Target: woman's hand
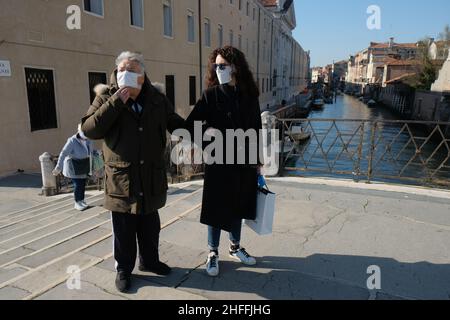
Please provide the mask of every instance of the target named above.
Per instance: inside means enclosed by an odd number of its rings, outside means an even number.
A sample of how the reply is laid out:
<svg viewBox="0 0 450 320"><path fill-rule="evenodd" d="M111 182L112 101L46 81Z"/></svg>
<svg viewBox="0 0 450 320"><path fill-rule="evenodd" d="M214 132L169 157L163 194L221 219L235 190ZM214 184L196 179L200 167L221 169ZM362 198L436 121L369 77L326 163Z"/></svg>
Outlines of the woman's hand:
<svg viewBox="0 0 450 320"><path fill-rule="evenodd" d="M55 176L59 176L61 174L61 170L55 168L52 172L53 175Z"/></svg>

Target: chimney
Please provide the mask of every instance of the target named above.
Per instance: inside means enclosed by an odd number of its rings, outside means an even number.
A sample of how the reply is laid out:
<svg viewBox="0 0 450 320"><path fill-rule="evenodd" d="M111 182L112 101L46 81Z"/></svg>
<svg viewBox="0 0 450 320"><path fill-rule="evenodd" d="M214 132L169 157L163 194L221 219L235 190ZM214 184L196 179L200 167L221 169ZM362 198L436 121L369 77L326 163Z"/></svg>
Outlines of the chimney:
<svg viewBox="0 0 450 320"><path fill-rule="evenodd" d="M389 47L392 48L394 44L394 37L391 37L389 43Z"/></svg>

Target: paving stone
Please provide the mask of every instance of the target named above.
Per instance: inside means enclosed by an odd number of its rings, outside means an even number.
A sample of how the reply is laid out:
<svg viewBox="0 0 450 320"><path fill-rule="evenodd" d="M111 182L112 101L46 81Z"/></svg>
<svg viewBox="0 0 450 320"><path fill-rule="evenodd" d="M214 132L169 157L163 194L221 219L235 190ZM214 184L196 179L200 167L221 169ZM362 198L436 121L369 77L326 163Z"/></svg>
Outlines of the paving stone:
<svg viewBox="0 0 450 320"><path fill-rule="evenodd" d="M11 248L21 245L27 244L31 241L35 240L35 245L31 244L27 246L36 250L41 247L44 247L56 239L61 239L70 234L74 234L87 228L90 226L98 224L104 221L97 217L99 212L92 211L82 216L72 216L67 219L32 232L30 231L23 235L1 243L2 247ZM43 241L38 241L40 237ZM88 218L92 219L87 220Z"/></svg>
<svg viewBox="0 0 450 320"><path fill-rule="evenodd" d="M110 237L82 251L83 252L90 255L97 257L102 258L111 253L112 253L113 247L113 242L112 237Z"/></svg>
<svg viewBox="0 0 450 320"><path fill-rule="evenodd" d="M82 277L83 281L88 282L96 286L101 288L107 292L112 294L119 295L127 299L138 300L205 300L202 296L175 289L170 287L164 286L154 282L146 280L140 277L133 277L132 282L132 286L128 294L119 293L114 286L116 273L111 271L95 267L93 267L82 273Z"/></svg>
<svg viewBox="0 0 450 320"><path fill-rule="evenodd" d="M20 300L24 298L30 294L26 291L18 288L7 286L5 287L0 289L0 300L6 301L7 300L11 301L12 300Z"/></svg>
<svg viewBox="0 0 450 320"><path fill-rule="evenodd" d="M72 237L77 233L82 232L87 229L92 228L98 225L103 223L105 221L95 218L89 220L81 222L71 227L57 232L32 242L25 245L25 247L35 250L39 250L59 242L67 238Z"/></svg>
<svg viewBox="0 0 450 320"><path fill-rule="evenodd" d="M18 261L19 264L32 268L35 268L41 265L66 254L88 244L93 241L97 240L104 236L108 234L108 230L97 228L67 241L58 245L45 250L29 257L26 257Z"/></svg>
<svg viewBox="0 0 450 320"><path fill-rule="evenodd" d="M66 283L61 284L56 287L37 297L36 300L59 300L57 301L64 300L70 301L75 300L81 300L85 301L90 300L127 300L126 298L118 295L114 293L110 293L96 285L85 281L81 280L81 289L77 289L69 290Z"/></svg>
<svg viewBox="0 0 450 320"><path fill-rule="evenodd" d="M43 290L47 291L51 288L59 284L69 277L68 268L72 266L77 266L81 269L89 265L100 261L99 258L90 256L84 253L77 252L71 255L49 265L36 271L34 271L11 284L10 285L32 293L33 294L38 294Z"/></svg>
<svg viewBox="0 0 450 320"><path fill-rule="evenodd" d="M36 251L29 248L19 247L21 248L18 248L8 252L0 254L0 265L3 265L7 263L16 259L32 253Z"/></svg>
<svg viewBox="0 0 450 320"><path fill-rule="evenodd" d="M22 268L18 267L13 267L15 268L8 269L4 268L0 268L0 284L5 282L9 280L26 272L27 272L27 269Z"/></svg>

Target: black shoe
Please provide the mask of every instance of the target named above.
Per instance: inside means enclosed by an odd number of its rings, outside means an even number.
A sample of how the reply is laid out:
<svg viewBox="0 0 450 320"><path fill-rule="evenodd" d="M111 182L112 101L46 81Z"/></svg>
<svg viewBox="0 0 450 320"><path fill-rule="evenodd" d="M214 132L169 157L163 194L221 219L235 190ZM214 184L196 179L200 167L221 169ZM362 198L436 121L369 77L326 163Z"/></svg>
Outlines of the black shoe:
<svg viewBox="0 0 450 320"><path fill-rule="evenodd" d="M131 286L131 274L124 272L123 273L122 271L117 273L116 279L115 283L117 290L123 293L129 290Z"/></svg>
<svg viewBox="0 0 450 320"><path fill-rule="evenodd" d="M169 266L161 262L159 262L155 265L150 266L146 266L140 265L138 268L139 270L143 272L149 272L154 273L158 275L162 275L165 276L170 274L172 270Z"/></svg>

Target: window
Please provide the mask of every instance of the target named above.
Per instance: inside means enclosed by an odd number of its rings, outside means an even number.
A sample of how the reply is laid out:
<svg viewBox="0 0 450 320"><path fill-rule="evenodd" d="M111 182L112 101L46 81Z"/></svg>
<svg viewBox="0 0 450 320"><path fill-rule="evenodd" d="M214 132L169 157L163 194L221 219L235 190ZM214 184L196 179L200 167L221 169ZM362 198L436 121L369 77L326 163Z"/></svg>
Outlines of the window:
<svg viewBox="0 0 450 320"><path fill-rule="evenodd" d="M223 27L224 26L220 25L218 27L218 44L220 48L223 47Z"/></svg>
<svg viewBox="0 0 450 320"><path fill-rule="evenodd" d="M232 46L233 46L234 39L233 30L230 30L229 39L229 45Z"/></svg>
<svg viewBox="0 0 450 320"><path fill-rule="evenodd" d="M239 2L238 8L239 6L239 10L242 10L242 0L239 0L238 4Z"/></svg>
<svg viewBox="0 0 450 320"><path fill-rule="evenodd" d="M91 13L99 16L103 16L104 15L103 8L103 0L84 0L84 10Z"/></svg>
<svg viewBox="0 0 450 320"><path fill-rule="evenodd" d="M240 35L238 35L238 49L241 50L242 50L242 36Z"/></svg>
<svg viewBox="0 0 450 320"><path fill-rule="evenodd" d="M188 38L188 42L192 43L195 42L195 27L194 14L192 11L188 11L187 20Z"/></svg>
<svg viewBox="0 0 450 320"><path fill-rule="evenodd" d="M105 73L93 72L89 72L88 75L89 88L90 98L90 103L92 104L95 99L96 95L94 91L95 86L99 84L107 84L107 74Z"/></svg>
<svg viewBox="0 0 450 320"><path fill-rule="evenodd" d="M25 68L25 74L27 89L28 103L30 119L31 129L32 132L42 130L57 128L56 103L55 96L53 71L49 70L29 68Z"/></svg>
<svg viewBox="0 0 450 320"><path fill-rule="evenodd" d="M196 85L196 77L194 76L190 76L189 79L189 105L191 106L195 105L197 101L196 92L197 92Z"/></svg>
<svg viewBox="0 0 450 320"><path fill-rule="evenodd" d="M165 81L166 79L166 95L170 102L171 102L174 107L175 105L175 76L173 75L167 75Z"/></svg>
<svg viewBox="0 0 450 320"><path fill-rule="evenodd" d="M266 59L266 42L264 39L263 46L263 56L262 60L265 61Z"/></svg>
<svg viewBox="0 0 450 320"><path fill-rule="evenodd" d="M250 5L248 1L247 0L246 7L246 15L249 16L250 14Z"/></svg>
<svg viewBox="0 0 450 320"><path fill-rule="evenodd" d="M164 27L164 36L171 37L173 37L173 23L172 18L173 14L172 9L172 1L170 0L165 0L163 3L163 7Z"/></svg>
<svg viewBox="0 0 450 320"><path fill-rule="evenodd" d="M142 28L144 27L143 6L143 0L130 0L130 7L131 25L134 26Z"/></svg>
<svg viewBox="0 0 450 320"><path fill-rule="evenodd" d="M277 69L274 69L273 80L273 87L277 87Z"/></svg>
<svg viewBox="0 0 450 320"><path fill-rule="evenodd" d="M253 21L257 20L256 19L256 8L253 8Z"/></svg>
<svg viewBox="0 0 450 320"><path fill-rule="evenodd" d="M205 46L207 47L211 47L211 28L210 21L209 19L205 19Z"/></svg>
<svg viewBox="0 0 450 320"><path fill-rule="evenodd" d="M264 79L261 79L262 85L262 93L265 93L265 84Z"/></svg>

